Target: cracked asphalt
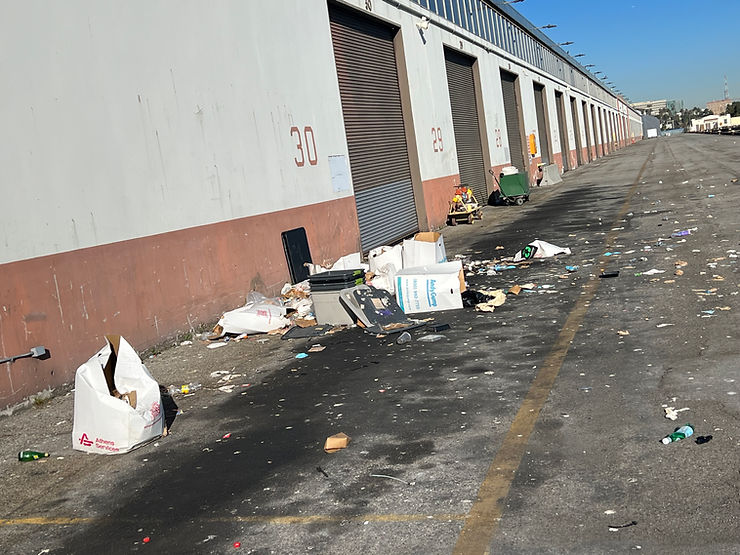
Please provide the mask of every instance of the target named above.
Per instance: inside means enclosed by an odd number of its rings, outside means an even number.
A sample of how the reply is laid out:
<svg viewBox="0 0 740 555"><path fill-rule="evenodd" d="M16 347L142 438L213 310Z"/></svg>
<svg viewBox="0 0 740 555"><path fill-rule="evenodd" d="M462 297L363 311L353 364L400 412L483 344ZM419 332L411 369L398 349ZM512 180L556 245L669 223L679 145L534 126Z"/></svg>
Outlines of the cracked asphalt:
<svg viewBox="0 0 740 555"><path fill-rule="evenodd" d="M191 395L174 397L181 410L167 436L123 456L89 456L71 449L73 391L61 387L50 400L0 417L0 481L5 501L0 512L0 549L6 553L308 553L698 553L740 553L740 377L738 373L738 254L740 234L740 149L734 136L684 135L643 141L565 175L562 184L535 189L524 207L487 207L483 222L443 230L447 252L468 262L512 255L534 238L571 248L572 253L492 275L468 271L468 288L489 289L533 282L539 287L511 296L491 314L465 309L427 315L451 326L440 342L418 342L427 330L413 330L414 340L403 345L353 328L311 340L282 340L277 336L258 336L211 351L203 340L165 350L144 362L161 385L199 381L205 386ZM347 449L327 455L322 448L325 437L341 431L353 438ZM696 436L667 446L659 440L687 421L696 427ZM51 452L48 460L18 463L16 453L25 447ZM227 371L236 387L231 393L222 392L215 371ZM298 361L295 355L318 342L327 348ZM666 407L686 408L675 422L664 417ZM617 278L598 278L603 271L620 271ZM671 238L671 233L694 228L690 235ZM695 437L709 435L712 441L697 445Z"/></svg>

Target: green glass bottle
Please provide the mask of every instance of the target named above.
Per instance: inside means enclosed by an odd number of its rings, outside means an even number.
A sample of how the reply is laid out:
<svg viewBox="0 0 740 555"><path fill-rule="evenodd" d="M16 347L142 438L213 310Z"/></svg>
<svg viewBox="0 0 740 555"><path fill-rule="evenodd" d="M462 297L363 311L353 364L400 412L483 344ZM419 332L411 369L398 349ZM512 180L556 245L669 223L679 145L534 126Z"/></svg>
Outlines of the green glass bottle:
<svg viewBox="0 0 740 555"><path fill-rule="evenodd" d="M25 462L37 460L43 458L49 457L49 453L44 452L40 452L28 450L24 450L19 452L18 457L19 461Z"/></svg>

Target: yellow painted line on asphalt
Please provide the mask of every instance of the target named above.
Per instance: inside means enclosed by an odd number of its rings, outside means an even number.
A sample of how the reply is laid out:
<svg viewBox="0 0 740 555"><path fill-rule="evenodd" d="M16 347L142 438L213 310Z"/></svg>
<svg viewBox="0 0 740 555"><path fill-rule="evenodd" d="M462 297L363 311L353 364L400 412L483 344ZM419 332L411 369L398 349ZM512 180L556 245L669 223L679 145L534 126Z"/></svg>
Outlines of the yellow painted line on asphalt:
<svg viewBox="0 0 740 555"><path fill-rule="evenodd" d="M480 487L476 501L471 508L457 542L453 553L459 555L489 554L490 545L503 513L505 501L539 415L549 395L576 333L599 286L600 278L595 278L586 283L582 292L533 382L499 449L491 463ZM630 203L655 148L654 144L629 190L615 220L615 224L625 216L629 209ZM619 232L614 231L607 234L605 245L608 249L616 240ZM606 263L607 257L602 256L599 260L599 268Z"/></svg>
<svg viewBox="0 0 740 555"><path fill-rule="evenodd" d="M100 519L93 517L27 517L21 518L0 519L0 526L31 525L65 525L84 524L100 520Z"/></svg>
<svg viewBox="0 0 740 555"><path fill-rule="evenodd" d="M201 518L195 518L199 521L232 523L254 523L280 525L349 522L391 523L404 522L439 521L461 521L466 519L466 514L449 513L451 514L371 514L349 515L299 515L277 516L264 515L232 516ZM33 525L37 526L78 525L107 520L107 517L27 517L23 518L0 519L0 527L7 526Z"/></svg>

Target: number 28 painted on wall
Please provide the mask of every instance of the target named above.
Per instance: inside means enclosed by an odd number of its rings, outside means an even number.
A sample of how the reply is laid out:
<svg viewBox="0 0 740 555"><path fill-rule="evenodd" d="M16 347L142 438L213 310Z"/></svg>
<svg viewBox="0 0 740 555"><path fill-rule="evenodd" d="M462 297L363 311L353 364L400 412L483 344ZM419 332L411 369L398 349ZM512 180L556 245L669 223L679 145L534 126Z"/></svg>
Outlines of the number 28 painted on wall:
<svg viewBox="0 0 740 555"><path fill-rule="evenodd" d="M310 166L314 166L318 164L318 159L314 133L311 126L305 126L303 129L303 136L297 125L290 128L291 137L293 135L297 142L296 147L300 154L300 158L296 157L293 159L298 167L304 167L307 160ZM304 148L304 142L305 144L305 151Z"/></svg>

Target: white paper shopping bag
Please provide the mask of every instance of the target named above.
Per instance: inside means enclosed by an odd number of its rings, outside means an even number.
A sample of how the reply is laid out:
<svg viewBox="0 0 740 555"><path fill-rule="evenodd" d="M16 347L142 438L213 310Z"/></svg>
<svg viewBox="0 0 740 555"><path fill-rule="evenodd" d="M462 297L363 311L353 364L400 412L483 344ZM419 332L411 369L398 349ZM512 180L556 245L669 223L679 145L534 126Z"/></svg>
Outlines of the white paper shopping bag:
<svg viewBox="0 0 740 555"><path fill-rule="evenodd" d="M141 444L162 434L164 425L164 417L158 383L152 377L131 345L122 336L106 336L107 345L77 369L75 380L74 421L72 437L73 448L81 451L105 454L115 454L129 452Z"/></svg>

